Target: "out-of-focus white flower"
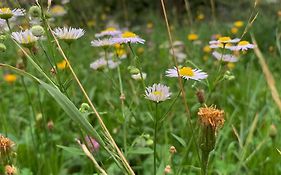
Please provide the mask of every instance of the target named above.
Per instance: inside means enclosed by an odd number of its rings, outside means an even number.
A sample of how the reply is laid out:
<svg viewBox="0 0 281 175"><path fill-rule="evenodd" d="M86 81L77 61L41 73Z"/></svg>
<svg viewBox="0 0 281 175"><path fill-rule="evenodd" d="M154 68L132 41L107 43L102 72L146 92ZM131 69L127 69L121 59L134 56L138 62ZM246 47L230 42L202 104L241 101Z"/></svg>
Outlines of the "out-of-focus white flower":
<svg viewBox="0 0 281 175"><path fill-rule="evenodd" d="M179 76L183 78L189 80L187 79L191 79L199 81L202 79L206 79L208 77L207 73L203 72L202 71L202 70L197 69L193 69L189 67L183 67L178 69L179 73ZM175 67L172 69L168 69L166 72L166 76L169 77L178 77L178 75L177 68Z"/></svg>
<svg viewBox="0 0 281 175"><path fill-rule="evenodd" d="M0 8L0 18L3 19L7 20L13 17L24 16L25 14L25 10L23 9L15 9L11 10L10 8Z"/></svg>
<svg viewBox="0 0 281 175"><path fill-rule="evenodd" d="M50 12L53 17L57 17L64 16L66 13L67 15L67 12L63 6L59 5L55 5L51 7Z"/></svg>
<svg viewBox="0 0 281 175"><path fill-rule="evenodd" d="M90 68L94 69L95 70L102 69L106 67L107 65L107 61L103 58L101 58L95 61L90 64Z"/></svg>
<svg viewBox="0 0 281 175"><path fill-rule="evenodd" d="M63 4L66 4L70 2L70 0L61 0L62 5Z"/></svg>
<svg viewBox="0 0 281 175"><path fill-rule="evenodd" d="M108 63L108 68L111 69L115 69L117 67L119 67L117 66L121 64L121 62L119 61L108 60L107 65Z"/></svg>
<svg viewBox="0 0 281 175"><path fill-rule="evenodd" d="M142 72L142 78L141 79L141 75L140 73L136 74L132 74L131 77L136 80L141 80L143 78L144 79L146 79L147 75L146 73Z"/></svg>
<svg viewBox="0 0 281 175"><path fill-rule="evenodd" d="M233 46L229 49L236 51L240 51L239 50L245 51L249 49L253 49L255 47L254 44L251 44L247 41L241 41L236 45L238 46Z"/></svg>
<svg viewBox="0 0 281 175"><path fill-rule="evenodd" d="M145 97L147 99L158 103L161 102L162 102L168 99L170 99L171 93L169 91L169 87L161 84L153 84L153 86L147 87L146 86Z"/></svg>
<svg viewBox="0 0 281 175"><path fill-rule="evenodd" d="M30 30L26 30L24 31L16 32L12 32L11 37L15 40L20 44L21 44L26 47L29 47L33 45L38 39L38 37L34 36Z"/></svg>
<svg viewBox="0 0 281 175"><path fill-rule="evenodd" d="M186 59L187 55L185 53L181 52L175 52L174 56L175 56L178 62L181 63Z"/></svg>
<svg viewBox="0 0 281 175"><path fill-rule="evenodd" d="M117 35L120 35L122 32L121 31L116 29L117 28L111 27L108 28L104 30L99 33L95 34L95 38L96 37L98 38L106 36L113 37Z"/></svg>
<svg viewBox="0 0 281 175"><path fill-rule="evenodd" d="M238 60L239 59L235 56L230 54L222 54L216 51L215 50L212 54L217 60L221 60L225 62L237 62Z"/></svg>
<svg viewBox="0 0 281 175"><path fill-rule="evenodd" d="M105 38L103 39L99 39L91 41L91 45L94 47L106 47L114 45L113 39L111 38Z"/></svg>
<svg viewBox="0 0 281 175"><path fill-rule="evenodd" d="M54 31L54 33L58 38L67 42L70 42L77 39L81 37L85 34L85 31L83 29L79 28L75 28L69 27L71 28L64 27L62 28L56 28Z"/></svg>
<svg viewBox="0 0 281 175"><path fill-rule="evenodd" d="M113 37L113 41L115 44L120 43L118 44L129 43L139 43L144 44L145 40L139 37L139 36L132 32L127 31L123 33L118 37L114 38Z"/></svg>

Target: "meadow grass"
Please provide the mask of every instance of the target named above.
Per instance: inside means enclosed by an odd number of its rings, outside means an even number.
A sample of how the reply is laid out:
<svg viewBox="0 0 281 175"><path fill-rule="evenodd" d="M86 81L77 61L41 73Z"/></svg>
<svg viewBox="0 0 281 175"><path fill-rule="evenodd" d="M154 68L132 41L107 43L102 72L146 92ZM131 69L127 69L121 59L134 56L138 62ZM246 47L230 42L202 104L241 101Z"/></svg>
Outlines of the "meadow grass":
<svg viewBox="0 0 281 175"><path fill-rule="evenodd" d="M266 11L263 3L255 7L247 6L247 14L240 15L238 8L229 13L229 19L222 17L223 10L215 9L209 11L210 17L206 16L204 20L198 20L192 11L188 12L191 19L184 15L183 20L166 5L168 25L162 15L151 10L146 16L140 17L139 21L148 21L149 25L142 22L131 25L129 29L145 40L145 44L123 44L127 56L116 69L107 69L108 62L104 69L94 70L90 68L90 64L99 58L100 53L116 51L114 46L106 49L91 46L91 41L95 39L95 34L104 29L106 25L97 23L95 28L82 26L86 31L85 35L69 44L54 37L48 25L53 29L65 24L64 20L71 19L77 14L71 11L63 17L58 17L53 23L42 16L46 40L36 41L36 49L27 50L11 38L11 32L19 31L20 27L15 26L1 33L8 38L0 41L6 46L5 52L1 52L0 65L0 93L0 133L11 140L14 144L9 152L1 150L0 164L0 174L7 173L6 165L12 165L17 168L17 173L25 175L40 174L161 174L269 174L276 175L281 173L280 156L280 138L279 134L280 110L276 104L276 93L280 93L280 59L281 55L280 42L280 16L276 13ZM215 59L210 52L203 52L204 46L209 45L212 35L217 34L240 38L247 24L251 24L243 36L243 40L253 43L251 35L256 39L256 48L240 54L238 63L224 63ZM208 78L200 81L172 78L165 76L165 71L176 66L169 48L169 39L182 41L186 58L180 65L200 69L208 74ZM198 116L198 110L206 105L215 107L224 111L224 125L213 130L213 122L206 126ZM160 103L149 101L145 96L145 89L155 83L160 83L169 87L172 94L170 98ZM134 70L147 73L147 77L137 81L131 78L133 65ZM234 20L241 20L245 23L236 34L230 33ZM205 101L200 103L196 94L203 89ZM193 41L186 39L189 33L196 33L199 37ZM64 60L70 64L61 70L57 64ZM7 74L16 74L16 80L5 80ZM28 17L20 19L22 27L26 22L30 28ZM257 44L266 62L261 62L258 53ZM46 11L47 5L39 0L38 6ZM18 63L26 59L27 63L24 70ZM34 3L20 4L28 10ZM117 17L132 13L128 7L126 11ZM276 87L275 100L272 95L272 86ZM265 72L264 63L268 66L270 72ZM90 142L86 139L94 137L95 141ZM19 7L17 3L9 8ZM171 39L166 31L170 29ZM77 3L71 2L69 8ZM270 79L275 78L275 85ZM134 18L129 15L126 20ZM81 20L86 17L81 14ZM215 24L212 18L216 17ZM94 145L97 141L99 146ZM119 60L118 56L113 58Z"/></svg>

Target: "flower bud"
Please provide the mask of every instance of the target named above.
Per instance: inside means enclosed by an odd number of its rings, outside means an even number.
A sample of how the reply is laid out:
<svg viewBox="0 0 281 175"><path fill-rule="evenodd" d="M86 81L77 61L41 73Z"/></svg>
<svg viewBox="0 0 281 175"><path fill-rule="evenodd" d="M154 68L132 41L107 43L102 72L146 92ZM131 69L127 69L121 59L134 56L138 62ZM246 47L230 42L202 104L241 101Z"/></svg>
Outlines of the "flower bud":
<svg viewBox="0 0 281 175"><path fill-rule="evenodd" d="M169 150L169 151L171 154L175 154L177 151L175 147L173 146L171 146Z"/></svg>
<svg viewBox="0 0 281 175"><path fill-rule="evenodd" d="M203 104L205 102L205 98L204 91L205 90L199 89L196 93L197 98L199 103Z"/></svg>
<svg viewBox="0 0 281 175"><path fill-rule="evenodd" d="M90 108L90 106L86 103L82 103L80 109L78 110L82 113L86 113L89 112Z"/></svg>
<svg viewBox="0 0 281 175"><path fill-rule="evenodd" d="M6 40L7 37L4 35L0 35L0 40L2 41Z"/></svg>
<svg viewBox="0 0 281 175"><path fill-rule="evenodd" d="M0 52L5 52L7 48L6 47L3 43L0 43Z"/></svg>
<svg viewBox="0 0 281 175"><path fill-rule="evenodd" d="M32 17L37 18L37 17L41 17L41 8L38 6L34 6L30 7L29 11L29 15Z"/></svg>
<svg viewBox="0 0 281 175"><path fill-rule="evenodd" d="M40 36L44 35L45 31L43 27L39 25L36 25L32 27L31 30L32 34L37 37L42 37Z"/></svg>

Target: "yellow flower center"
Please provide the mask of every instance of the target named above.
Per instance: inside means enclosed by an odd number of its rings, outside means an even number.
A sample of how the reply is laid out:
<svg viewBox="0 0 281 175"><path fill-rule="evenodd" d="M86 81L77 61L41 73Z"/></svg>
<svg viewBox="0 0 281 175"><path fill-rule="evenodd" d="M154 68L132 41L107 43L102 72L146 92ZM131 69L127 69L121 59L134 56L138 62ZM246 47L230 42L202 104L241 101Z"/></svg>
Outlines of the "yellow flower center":
<svg viewBox="0 0 281 175"><path fill-rule="evenodd" d="M203 50L205 53L210 53L211 51L211 49L208 45L204 47Z"/></svg>
<svg viewBox="0 0 281 175"><path fill-rule="evenodd" d="M68 68L67 63L64 59L63 61L62 61L58 63L57 64L57 68L61 70L65 69L67 66Z"/></svg>
<svg viewBox="0 0 281 175"><path fill-rule="evenodd" d="M244 24L244 22L242 21L236 21L234 24L235 27L239 28L243 26Z"/></svg>
<svg viewBox="0 0 281 175"><path fill-rule="evenodd" d="M190 76L190 77L194 76L194 72L193 72L192 68L188 67L184 67L180 69L179 68L179 72L180 76Z"/></svg>
<svg viewBox="0 0 281 175"><path fill-rule="evenodd" d="M1 13L10 14L13 12L9 9L11 8L1 8L0 10L3 12Z"/></svg>
<svg viewBox="0 0 281 175"><path fill-rule="evenodd" d="M103 31L108 31L106 32L111 31L116 31L116 28L112 27L108 27L110 28L107 28Z"/></svg>
<svg viewBox="0 0 281 175"><path fill-rule="evenodd" d="M240 41L238 44L238 46L244 46L249 44L249 42L247 41Z"/></svg>
<svg viewBox="0 0 281 175"><path fill-rule="evenodd" d="M164 94L160 91L155 91L152 93L156 96L162 96Z"/></svg>
<svg viewBox="0 0 281 175"><path fill-rule="evenodd" d="M193 41L198 39L198 35L196 34L189 34L188 36L188 40Z"/></svg>
<svg viewBox="0 0 281 175"><path fill-rule="evenodd" d="M138 36L136 34L132 32L127 31L122 34L122 38L134 38Z"/></svg>
<svg viewBox="0 0 281 175"><path fill-rule="evenodd" d="M59 14L64 13L66 12L63 6L57 5L55 5L55 7L54 5L52 9L51 7L51 13L55 14Z"/></svg>
<svg viewBox="0 0 281 175"><path fill-rule="evenodd" d="M9 83L11 83L15 82L17 78L16 75L12 74L8 74L4 76L4 80Z"/></svg>
<svg viewBox="0 0 281 175"><path fill-rule="evenodd" d="M231 41L231 38L229 37L221 37L217 40L222 43L226 43Z"/></svg>

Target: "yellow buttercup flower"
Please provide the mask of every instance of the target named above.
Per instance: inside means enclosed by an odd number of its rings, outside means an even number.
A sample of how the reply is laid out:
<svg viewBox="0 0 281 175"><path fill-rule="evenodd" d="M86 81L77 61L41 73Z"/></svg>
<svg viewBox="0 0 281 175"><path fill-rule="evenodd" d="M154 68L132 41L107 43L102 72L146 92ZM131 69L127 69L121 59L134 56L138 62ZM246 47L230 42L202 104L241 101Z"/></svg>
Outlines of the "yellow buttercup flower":
<svg viewBox="0 0 281 175"><path fill-rule="evenodd" d="M244 22L242 21L235 21L234 24L235 27L240 28L244 26Z"/></svg>
<svg viewBox="0 0 281 175"><path fill-rule="evenodd" d="M203 47L203 52L208 53L210 53L212 49L211 49L209 45L207 45Z"/></svg>
<svg viewBox="0 0 281 175"><path fill-rule="evenodd" d="M4 74L4 79L6 82L11 84L15 82L17 78L15 74L6 74L5 76Z"/></svg>
<svg viewBox="0 0 281 175"><path fill-rule="evenodd" d="M237 34L238 32L238 28L236 27L232 27L231 30L232 35L233 34Z"/></svg>
<svg viewBox="0 0 281 175"><path fill-rule="evenodd" d="M194 41L198 39L198 35L193 33L189 34L188 33L187 39L190 41Z"/></svg>
<svg viewBox="0 0 281 175"><path fill-rule="evenodd" d="M62 70L68 67L67 62L64 60L60 61L62 62L57 63L57 68L61 70Z"/></svg>

